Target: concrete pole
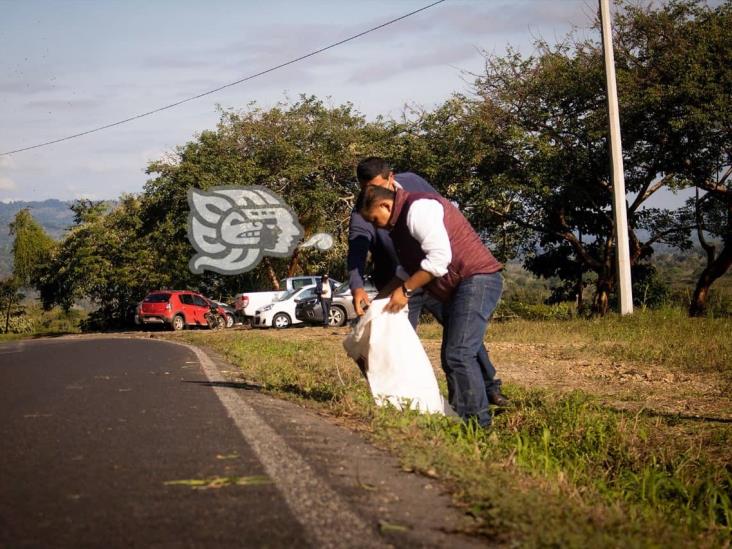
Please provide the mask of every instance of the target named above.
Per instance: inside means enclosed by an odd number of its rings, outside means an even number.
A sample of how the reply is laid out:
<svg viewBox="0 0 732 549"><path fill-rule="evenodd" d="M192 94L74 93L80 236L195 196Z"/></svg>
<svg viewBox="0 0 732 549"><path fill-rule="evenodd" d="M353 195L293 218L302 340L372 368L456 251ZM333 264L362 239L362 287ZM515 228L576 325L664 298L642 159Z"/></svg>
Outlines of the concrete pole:
<svg viewBox="0 0 732 549"><path fill-rule="evenodd" d="M632 314L633 308L628 234L627 213L619 116L610 13L609 0L599 0L600 6L600 16L602 28L602 38L607 87L607 91L610 137L610 148L613 195L613 204L616 232L616 259L620 313L623 315Z"/></svg>

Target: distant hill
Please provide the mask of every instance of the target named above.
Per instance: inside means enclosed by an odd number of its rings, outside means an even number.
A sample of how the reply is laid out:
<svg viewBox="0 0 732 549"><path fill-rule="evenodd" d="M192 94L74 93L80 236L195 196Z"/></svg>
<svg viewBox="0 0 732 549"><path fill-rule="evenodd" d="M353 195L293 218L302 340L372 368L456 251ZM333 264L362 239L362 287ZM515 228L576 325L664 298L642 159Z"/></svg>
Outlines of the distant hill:
<svg viewBox="0 0 732 549"><path fill-rule="evenodd" d="M7 203L0 203L0 277L7 276L12 270L12 241L9 235L9 224L21 209L28 208L34 218L46 231L52 237L57 240L61 239L65 230L73 224L74 214L70 208L71 202L50 199L43 201L18 201Z"/></svg>

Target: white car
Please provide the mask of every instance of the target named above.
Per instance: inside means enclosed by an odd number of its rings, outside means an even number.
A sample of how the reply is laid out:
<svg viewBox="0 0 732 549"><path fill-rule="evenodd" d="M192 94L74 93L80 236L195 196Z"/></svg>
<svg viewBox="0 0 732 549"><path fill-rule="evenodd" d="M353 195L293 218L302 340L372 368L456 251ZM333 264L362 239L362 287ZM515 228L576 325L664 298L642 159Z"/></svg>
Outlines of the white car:
<svg viewBox="0 0 732 549"><path fill-rule="evenodd" d="M303 322L295 316L296 301L306 295L310 296L314 295L315 285L309 285L304 287L288 291L271 303L256 310L252 323L252 327L264 328L265 327L273 327L279 329L286 328L294 324L299 324Z"/></svg>

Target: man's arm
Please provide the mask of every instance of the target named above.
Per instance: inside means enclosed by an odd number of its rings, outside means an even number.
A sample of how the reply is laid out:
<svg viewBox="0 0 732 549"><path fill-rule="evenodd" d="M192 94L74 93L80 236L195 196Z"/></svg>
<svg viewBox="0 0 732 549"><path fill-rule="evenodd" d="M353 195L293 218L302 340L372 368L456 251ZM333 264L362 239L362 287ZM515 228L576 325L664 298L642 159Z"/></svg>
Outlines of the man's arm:
<svg viewBox="0 0 732 549"><path fill-rule="evenodd" d="M364 275L368 254L375 238L375 229L372 224L367 222L358 212L352 211L349 226L349 245L347 259L349 282L356 314L360 316L364 314L362 303L369 303L368 295L364 289Z"/></svg>
<svg viewBox="0 0 732 549"><path fill-rule="evenodd" d="M349 273L349 285L352 291L356 288L363 288L364 284L363 278L368 255L375 237L375 229L372 224L368 222L357 212L353 211L351 214L349 226L349 244L347 258L347 266Z"/></svg>

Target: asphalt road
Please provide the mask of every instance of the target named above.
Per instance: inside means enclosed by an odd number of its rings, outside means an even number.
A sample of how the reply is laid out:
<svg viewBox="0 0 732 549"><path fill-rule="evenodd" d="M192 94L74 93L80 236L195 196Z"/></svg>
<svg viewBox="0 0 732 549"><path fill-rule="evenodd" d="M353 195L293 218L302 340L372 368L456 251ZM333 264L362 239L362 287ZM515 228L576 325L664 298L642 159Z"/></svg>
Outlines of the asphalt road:
<svg viewBox="0 0 732 549"><path fill-rule="evenodd" d="M449 508L449 500L429 480L400 472L396 463L352 434L296 406L266 396L249 386L226 376L228 365L193 348L154 339L94 338L21 341L0 346L0 547L306 547L473 546L477 540L461 534L460 514Z"/></svg>
<svg viewBox="0 0 732 549"><path fill-rule="evenodd" d="M199 385L205 381L194 354L187 348L155 341L117 339L93 341L39 341L0 347L0 438L3 450L0 478L0 544L9 547L81 547L182 545L241 546L243 542L256 546L297 545L305 541L304 532L273 483L261 483L268 475L233 423L228 421L214 392ZM189 485L170 482L209 479L216 477L245 477L254 484L222 488L194 489Z"/></svg>

